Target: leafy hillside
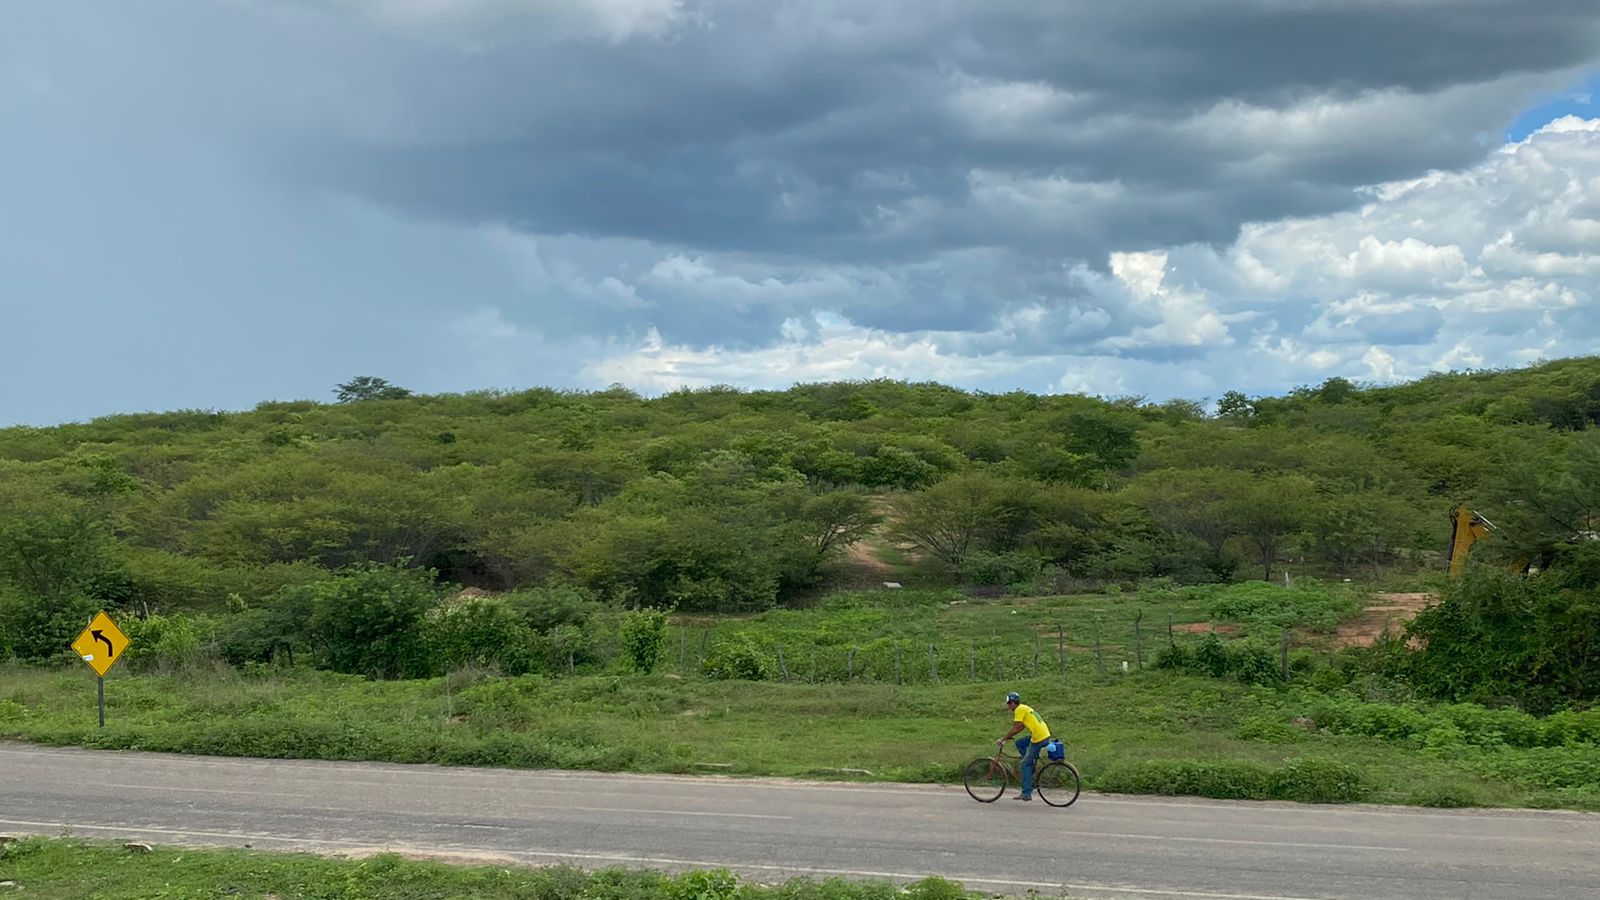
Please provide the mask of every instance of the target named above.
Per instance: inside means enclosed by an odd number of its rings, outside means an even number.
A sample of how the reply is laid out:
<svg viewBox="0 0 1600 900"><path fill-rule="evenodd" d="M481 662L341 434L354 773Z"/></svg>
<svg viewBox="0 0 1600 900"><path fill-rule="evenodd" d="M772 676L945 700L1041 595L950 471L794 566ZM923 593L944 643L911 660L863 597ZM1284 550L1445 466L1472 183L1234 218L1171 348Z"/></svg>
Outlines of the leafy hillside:
<svg viewBox="0 0 1600 900"><path fill-rule="evenodd" d="M575 585L601 600L699 610L765 609L816 588L845 547L863 537L921 551L919 578L1020 584L1165 576L1185 583L1269 574L1284 560L1331 575L1385 563L1437 568L1448 534L1447 511L1458 501L1517 521L1515 498L1567 471L1566 457L1600 419L1600 359L1578 359L1510 372L1439 375L1397 387L1363 389L1337 379L1278 398L1224 397L1221 415L1207 416L1196 403L972 393L934 384L879 382L805 385L781 392L687 390L648 400L619 387L591 393L544 390L399 397L334 403L270 402L244 413L193 411L115 416L61 427L0 429L0 580L9 592L147 609L219 608L231 594L249 602L363 562L435 568L445 581L494 590L553 584Z"/></svg>

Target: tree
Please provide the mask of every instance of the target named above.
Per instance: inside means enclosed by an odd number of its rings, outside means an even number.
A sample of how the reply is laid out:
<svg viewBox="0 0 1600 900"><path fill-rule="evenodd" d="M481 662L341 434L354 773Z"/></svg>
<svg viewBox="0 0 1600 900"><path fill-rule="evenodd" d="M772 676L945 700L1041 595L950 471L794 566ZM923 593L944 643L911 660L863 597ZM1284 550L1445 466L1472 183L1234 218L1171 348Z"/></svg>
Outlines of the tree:
<svg viewBox="0 0 1600 900"><path fill-rule="evenodd" d="M423 615L437 603L442 593L431 571L387 566L361 566L314 588L310 633L321 640L325 665L335 671L381 678L420 677L430 674L431 665L424 642Z"/></svg>
<svg viewBox="0 0 1600 900"><path fill-rule="evenodd" d="M1069 415L1066 425L1065 448L1074 453L1088 455L1097 459L1103 468L1110 470L1121 470L1128 466L1138 457L1140 449L1135 428L1121 417L1107 414L1086 412Z"/></svg>
<svg viewBox="0 0 1600 900"><path fill-rule="evenodd" d="M1564 448L1551 458L1508 460L1507 486L1503 493L1505 515L1495 514L1505 546L1521 557L1547 563L1570 555L1575 547L1600 540L1600 431L1590 430L1571 437Z"/></svg>
<svg viewBox="0 0 1600 900"><path fill-rule="evenodd" d="M26 659L44 659L62 654L98 607L124 598L128 586L126 575L116 555L110 528L82 513L34 515L24 520L0 523L0 632L7 634L15 654Z"/></svg>
<svg viewBox="0 0 1600 900"><path fill-rule="evenodd" d="M403 399L413 395L410 390L388 383L384 378L362 375L347 383L336 385L337 402L346 403L370 400L382 400Z"/></svg>
<svg viewBox="0 0 1600 900"><path fill-rule="evenodd" d="M1249 491L1253 480L1248 473L1231 469L1205 468L1181 470L1170 469L1151 473L1137 484L1138 493L1143 494L1145 507L1154 523L1167 531L1191 537L1203 544L1210 553L1206 565L1216 577L1227 580L1239 563L1227 555L1225 549L1230 539L1239 532L1239 520L1234 514L1239 502L1237 498Z"/></svg>
<svg viewBox="0 0 1600 900"><path fill-rule="evenodd" d="M804 531L807 543L813 552L811 564L812 573L831 553L850 547L872 532L884 518L874 510L870 497L854 491L833 491L810 496L799 509L797 519Z"/></svg>
<svg viewBox="0 0 1600 900"><path fill-rule="evenodd" d="M1239 532L1250 542L1263 568L1264 580L1271 580L1273 568L1289 540L1301 530L1315 488L1309 480L1299 476L1258 477L1230 503L1231 513Z"/></svg>
<svg viewBox="0 0 1600 900"><path fill-rule="evenodd" d="M1256 413L1255 403L1242 392L1235 390L1231 390L1224 393L1217 403L1217 416L1225 418L1248 418Z"/></svg>
<svg viewBox="0 0 1600 900"><path fill-rule="evenodd" d="M1360 494L1340 493L1315 499L1307 517L1309 542L1319 555L1335 564L1338 573L1345 576L1353 563L1364 555L1371 556L1380 544L1382 518L1386 510L1379 497Z"/></svg>
<svg viewBox="0 0 1600 900"><path fill-rule="evenodd" d="M1023 510L1012 484L981 471L953 476L922 492L902 496L895 504L894 533L958 570L970 551L983 547L987 536L1006 529L1013 518Z"/></svg>

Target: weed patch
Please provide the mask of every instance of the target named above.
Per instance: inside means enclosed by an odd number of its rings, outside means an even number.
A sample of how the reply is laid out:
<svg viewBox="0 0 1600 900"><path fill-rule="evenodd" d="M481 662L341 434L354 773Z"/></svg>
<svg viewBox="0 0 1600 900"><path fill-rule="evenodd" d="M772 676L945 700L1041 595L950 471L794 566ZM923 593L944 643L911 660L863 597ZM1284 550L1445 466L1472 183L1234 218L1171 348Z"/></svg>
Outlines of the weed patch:
<svg viewBox="0 0 1600 900"><path fill-rule="evenodd" d="M946 879L928 878L902 887L881 882L795 880L775 886L746 882L727 870L703 870L674 875L655 871L608 869L590 872L568 867L459 866L383 854L364 860L340 860L301 854L157 847L148 853L132 854L111 843L36 837L0 846L0 870L22 896L41 898L116 897L304 897L319 900L432 900L438 898L469 897L491 900L535 897L547 900L841 900L966 900L982 896Z"/></svg>

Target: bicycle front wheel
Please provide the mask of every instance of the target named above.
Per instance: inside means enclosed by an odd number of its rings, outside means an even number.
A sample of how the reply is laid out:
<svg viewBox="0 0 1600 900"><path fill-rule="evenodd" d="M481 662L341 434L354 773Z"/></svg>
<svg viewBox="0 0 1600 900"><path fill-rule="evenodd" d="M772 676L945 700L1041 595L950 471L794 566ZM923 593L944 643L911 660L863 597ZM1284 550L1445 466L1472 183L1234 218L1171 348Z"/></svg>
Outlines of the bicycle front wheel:
<svg viewBox="0 0 1600 900"><path fill-rule="evenodd" d="M1060 762L1052 762L1040 769L1036 774L1036 793L1045 803L1054 807L1066 807L1071 805L1078 799L1081 788L1081 781L1078 771L1070 763Z"/></svg>
<svg viewBox="0 0 1600 900"><path fill-rule="evenodd" d="M997 801L1005 792L1007 781L1007 768L999 761L993 758L983 757L970 762L964 770L964 782L966 790L973 799L985 803Z"/></svg>

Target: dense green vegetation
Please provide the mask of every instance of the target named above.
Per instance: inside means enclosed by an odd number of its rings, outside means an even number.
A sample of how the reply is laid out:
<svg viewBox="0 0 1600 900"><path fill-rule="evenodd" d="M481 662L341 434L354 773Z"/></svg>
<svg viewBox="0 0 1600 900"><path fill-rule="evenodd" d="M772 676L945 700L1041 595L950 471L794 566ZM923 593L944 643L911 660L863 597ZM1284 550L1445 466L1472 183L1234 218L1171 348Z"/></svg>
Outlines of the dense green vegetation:
<svg viewBox="0 0 1600 900"><path fill-rule="evenodd" d="M544 390L422 397L393 388L342 390L349 403L271 402L245 414L195 411L115 416L72 426L0 429L0 581L9 593L154 611L222 609L233 594L253 603L351 565L404 563L437 570L444 581L497 590L566 583L608 602L713 611L766 608L814 593L841 548L866 536L893 537L927 567L917 575L994 583L1116 581L1163 575L1190 583L1274 571L1283 562L1328 575L1395 563L1433 568L1447 541L1449 508L1466 500L1507 527L1504 541L1537 548L1578 531L1584 509L1514 503L1530 493L1562 493L1594 465L1593 425L1600 417L1600 361L1586 358L1512 372L1434 376L1409 385L1361 390L1339 379L1280 398L1232 398L1210 418L1194 403L966 392L937 385L882 382L805 385L782 392L686 390L647 400L621 388L589 393ZM10 636L33 656L34 628Z"/></svg>
<svg viewBox="0 0 1600 900"><path fill-rule="evenodd" d="M723 869L675 874L617 869L586 872L567 867L539 868L491 866L454 866L384 854L363 860L331 859L308 855L242 851L155 848L134 854L111 843L69 839L32 838L0 846L0 880L30 898L135 897L174 900L217 897L258 898L294 897L309 900L443 900L447 898L543 898L547 900L586 900L598 897L626 900L955 900L979 896L952 882L931 878L903 887L882 882L856 883L840 879L791 881L774 887L745 882Z"/></svg>
<svg viewBox="0 0 1600 900"><path fill-rule="evenodd" d="M786 775L869 768L878 777L944 781L990 732L999 685L1027 685L1069 725L1090 787L1295 799L1594 806L1600 790L1592 707L1600 693L1600 361L1586 358L1511 372L1440 375L1399 387L1363 389L1338 379L1279 398L1224 397L1215 416L1192 403L986 394L890 382L800 386L784 392L684 391L648 400L624 390L421 397L371 378L340 386L341 403L267 403L248 413L186 412L115 417L56 428L0 430L0 662L0 735L51 742L215 753L690 771L710 753L738 773ZM51 671L92 610L108 608L134 641L112 682L110 727L92 730L80 671ZM1380 583L1439 592L1408 629L1369 648L1334 651L1332 636ZM637 714L649 747L595 744L561 697L595 691ZM1466 501L1501 527L1458 582L1441 575L1451 507ZM730 722L755 706L778 734L807 719L806 740L751 743ZM863 710L890 711L924 740L908 754L903 733L864 721Z"/></svg>
<svg viewBox="0 0 1600 900"><path fill-rule="evenodd" d="M1541 718L1516 709L1433 701L1403 672L1395 644L1328 652L1331 627L1361 592L1303 583L1293 588L1250 583L1070 597L969 599L957 591L882 591L837 596L808 609L687 620L662 628L645 613L621 612L631 626L591 626L596 654L570 672L564 667L511 677L470 665L427 679L374 679L295 666L248 663L234 669L206 655L137 658L107 681L108 727L96 728L93 679L80 669L0 667L0 737L105 748L235 755L658 772L953 782L965 761L986 749L1009 726L999 701L1006 689L1020 689L1064 738L1090 789L1244 798L1600 808L1600 710L1565 711ZM594 729L595 704L631 724L620 740ZM1210 632L1213 614L1275 611L1214 624L1232 635L1221 642ZM1279 665L1283 627L1292 638L1287 679ZM1175 656L1218 663L1214 669L1174 663ZM639 656L654 654L654 673L640 674Z"/></svg>

